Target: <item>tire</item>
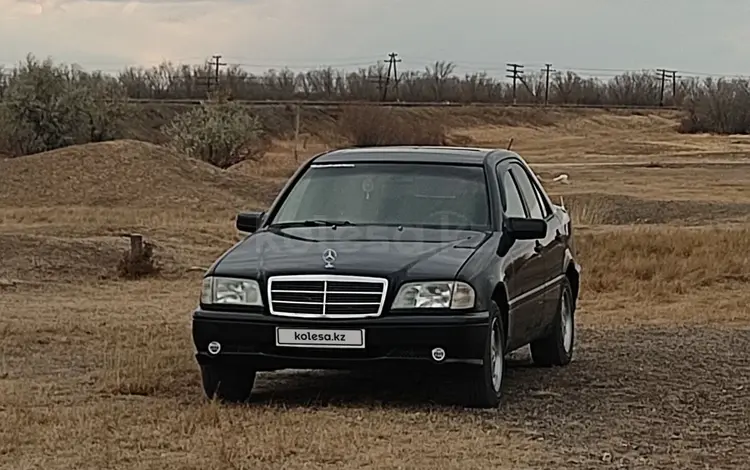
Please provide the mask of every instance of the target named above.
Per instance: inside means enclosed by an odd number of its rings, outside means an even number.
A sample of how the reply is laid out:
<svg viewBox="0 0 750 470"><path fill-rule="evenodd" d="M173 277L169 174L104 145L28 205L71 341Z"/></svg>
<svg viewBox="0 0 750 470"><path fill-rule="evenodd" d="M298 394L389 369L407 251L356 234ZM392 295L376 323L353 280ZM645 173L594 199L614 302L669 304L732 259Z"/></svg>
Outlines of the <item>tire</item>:
<svg viewBox="0 0 750 470"><path fill-rule="evenodd" d="M219 401L231 403L244 403L249 401L255 380L256 372L239 369L222 368L212 365L205 365L201 367L202 384L205 395L209 399L216 397Z"/></svg>
<svg viewBox="0 0 750 470"><path fill-rule="evenodd" d="M537 365L546 367L557 366L564 366L570 363L573 356L575 341L575 305L569 280L566 276L562 282L561 295L558 302L557 311L551 327L551 332L546 336L530 343L532 361Z"/></svg>
<svg viewBox="0 0 750 470"><path fill-rule="evenodd" d="M490 308L490 322L488 327L482 366L471 370L466 393L466 405L475 408L493 408L499 405L502 393L502 388L506 371L505 351L506 345L505 329L500 314L500 307L493 301ZM493 378L493 374L498 376Z"/></svg>

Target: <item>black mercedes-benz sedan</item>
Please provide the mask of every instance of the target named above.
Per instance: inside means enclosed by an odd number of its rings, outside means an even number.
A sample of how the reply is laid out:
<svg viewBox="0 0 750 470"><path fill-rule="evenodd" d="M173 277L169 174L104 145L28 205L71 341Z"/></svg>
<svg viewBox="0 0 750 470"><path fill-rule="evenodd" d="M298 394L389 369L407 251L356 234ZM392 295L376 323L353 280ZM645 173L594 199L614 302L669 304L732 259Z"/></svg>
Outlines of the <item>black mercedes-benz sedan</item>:
<svg viewBox="0 0 750 470"><path fill-rule="evenodd" d="M499 403L508 353L529 343L534 363L545 366L569 364L574 351L574 322L581 268L576 258L571 219L564 207L554 204L527 163L511 150L421 146L342 149L316 155L298 169L266 212L238 214L236 228L250 234L218 258L204 275L199 307L193 312L192 334L206 396L237 402L249 400L257 372L284 369L364 368L409 365L444 368L461 375L468 406L495 407Z"/></svg>

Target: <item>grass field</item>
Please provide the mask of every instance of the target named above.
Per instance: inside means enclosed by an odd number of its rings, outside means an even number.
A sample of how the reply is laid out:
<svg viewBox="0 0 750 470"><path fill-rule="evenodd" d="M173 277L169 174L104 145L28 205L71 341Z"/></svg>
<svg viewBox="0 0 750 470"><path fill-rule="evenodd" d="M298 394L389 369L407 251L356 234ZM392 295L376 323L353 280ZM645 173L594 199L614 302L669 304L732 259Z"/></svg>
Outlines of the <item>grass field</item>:
<svg viewBox="0 0 750 470"><path fill-rule="evenodd" d="M457 386L435 378L290 371L260 374L253 404L228 407L204 401L190 338L190 311L196 305L201 274L188 268L207 265L238 238L232 223L236 211L267 206L296 165L289 142L278 142L263 161L243 163L224 171L179 157L151 144L129 141L94 144L0 162L0 469L386 468L423 469L509 468L668 468L673 469L746 468L750 452L750 139L734 136L681 135L673 130L677 120L669 114L613 115L602 112L561 118L548 125L473 125L453 132L474 145L504 146L512 136L515 148L531 162L555 200L561 196L574 215L583 270L576 356L566 369L541 369L530 365L526 350L515 351L500 409L477 411L457 407ZM115 267L128 242L120 234L138 230L155 243L163 271L152 280L127 281L116 278ZM324 143L309 141L303 157L323 149ZM568 185L551 181L562 172L569 176Z"/></svg>

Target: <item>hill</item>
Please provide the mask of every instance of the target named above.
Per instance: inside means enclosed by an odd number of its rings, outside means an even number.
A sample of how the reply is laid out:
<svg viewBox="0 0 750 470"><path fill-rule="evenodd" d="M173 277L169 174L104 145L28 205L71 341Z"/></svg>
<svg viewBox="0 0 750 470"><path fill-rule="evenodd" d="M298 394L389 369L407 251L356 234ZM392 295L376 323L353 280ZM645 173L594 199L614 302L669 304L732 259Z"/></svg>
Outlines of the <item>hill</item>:
<svg viewBox="0 0 750 470"><path fill-rule="evenodd" d="M182 276L186 267L208 263L233 241L233 218L237 211L265 206L278 190L278 185L249 174L224 171L198 160L183 157L161 146L132 139L75 146L28 156L0 160L0 243L3 247L4 262L0 269L0 279L76 281L116 277L116 264L129 243L120 234L135 232L142 233L155 242L158 257L166 267L164 274L175 273Z"/></svg>
<svg viewBox="0 0 750 470"><path fill-rule="evenodd" d="M240 205L244 207L258 205L253 196L262 193L268 184L255 177L225 172L201 161L180 156L163 147L149 143L131 140L80 145L18 158L0 160L0 207L26 207L82 206L144 208L155 209L177 207L184 209Z"/></svg>

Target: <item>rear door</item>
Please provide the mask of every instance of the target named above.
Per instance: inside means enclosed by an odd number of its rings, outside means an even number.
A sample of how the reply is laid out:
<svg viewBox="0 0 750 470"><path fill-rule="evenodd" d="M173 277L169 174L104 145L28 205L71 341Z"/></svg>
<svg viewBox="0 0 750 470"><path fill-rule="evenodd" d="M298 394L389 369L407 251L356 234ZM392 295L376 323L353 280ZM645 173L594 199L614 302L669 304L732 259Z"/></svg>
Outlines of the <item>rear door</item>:
<svg viewBox="0 0 750 470"><path fill-rule="evenodd" d="M531 183L534 188L548 226L548 233L553 234L554 237L546 255L545 260L550 272L549 276L554 285L547 296L547 310L551 311L552 317L556 314L561 291L561 281L565 274L565 262L566 242L564 234L565 231L559 213L555 213L547 198L544 195L544 190L536 179L531 177Z"/></svg>
<svg viewBox="0 0 750 470"><path fill-rule="evenodd" d="M547 224L547 232L545 237L534 242L536 250L543 260L545 274L539 278L536 288L541 298L541 313L536 317L539 322L531 327L535 334L541 334L545 327L550 324L556 313L558 300L564 249L559 223L551 209L540 193L541 189L536 184L526 168L519 162L514 162L509 165L509 169L517 182L526 207L531 218L545 220Z"/></svg>

